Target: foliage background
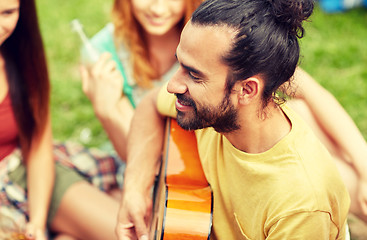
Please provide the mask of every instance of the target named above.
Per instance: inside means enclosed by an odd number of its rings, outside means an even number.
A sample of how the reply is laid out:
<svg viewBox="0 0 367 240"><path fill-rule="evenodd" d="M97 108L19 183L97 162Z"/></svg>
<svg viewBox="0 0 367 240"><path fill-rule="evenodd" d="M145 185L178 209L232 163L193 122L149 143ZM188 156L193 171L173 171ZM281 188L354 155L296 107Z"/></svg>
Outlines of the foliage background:
<svg viewBox="0 0 367 240"><path fill-rule="evenodd" d="M83 24L87 35L91 36L104 26L110 19L111 0L80 0L76 1L48 0L37 0L38 14L48 59L50 76L52 83L52 96L51 103L54 138L58 140L69 140L78 141L88 146L106 147L107 138L95 116L89 101L82 92L79 71L78 72L80 40L70 29L70 21L78 17ZM301 41L302 55L301 66L335 96L354 120L364 136L367 140L367 10L362 8L353 9L343 13L327 14L317 6L310 22L306 23L306 35Z"/></svg>

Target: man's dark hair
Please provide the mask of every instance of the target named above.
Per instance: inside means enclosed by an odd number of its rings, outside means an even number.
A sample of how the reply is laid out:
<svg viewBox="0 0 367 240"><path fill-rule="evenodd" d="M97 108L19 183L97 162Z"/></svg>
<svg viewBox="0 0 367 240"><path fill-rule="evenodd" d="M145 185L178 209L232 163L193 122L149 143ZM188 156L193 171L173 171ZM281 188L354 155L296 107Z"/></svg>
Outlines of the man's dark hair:
<svg viewBox="0 0 367 240"><path fill-rule="evenodd" d="M298 39L303 37L304 33L302 22L308 18L312 13L314 4L312 0L205 0L193 14L191 21L193 25L212 26L227 26L236 30L236 35L233 41L231 49L223 58L224 61L232 70L231 76L227 79L226 88L229 93L236 81L246 79L255 75L261 75L265 81L263 96L263 101L264 107L274 97L276 91L282 84L290 79L294 73L299 60L300 53Z"/></svg>

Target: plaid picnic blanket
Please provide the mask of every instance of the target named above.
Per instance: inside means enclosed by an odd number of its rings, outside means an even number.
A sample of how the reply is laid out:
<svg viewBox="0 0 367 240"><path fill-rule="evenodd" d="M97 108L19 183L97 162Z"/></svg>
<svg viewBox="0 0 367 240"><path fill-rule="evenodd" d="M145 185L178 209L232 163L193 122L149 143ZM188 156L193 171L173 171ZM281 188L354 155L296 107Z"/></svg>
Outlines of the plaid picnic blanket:
<svg viewBox="0 0 367 240"><path fill-rule="evenodd" d="M125 167L124 163L115 156L110 155L97 149L91 148L88 149L79 144L71 142L67 142L63 143L54 143L54 160L64 166L68 167L72 171L76 171L92 184L103 191L108 191L114 188L122 188L123 172ZM22 156L19 148L17 148L9 155L0 161L0 216L9 217L19 226L24 226L29 217L28 213L27 194L27 190L16 184L11 181L9 174L22 164Z"/></svg>

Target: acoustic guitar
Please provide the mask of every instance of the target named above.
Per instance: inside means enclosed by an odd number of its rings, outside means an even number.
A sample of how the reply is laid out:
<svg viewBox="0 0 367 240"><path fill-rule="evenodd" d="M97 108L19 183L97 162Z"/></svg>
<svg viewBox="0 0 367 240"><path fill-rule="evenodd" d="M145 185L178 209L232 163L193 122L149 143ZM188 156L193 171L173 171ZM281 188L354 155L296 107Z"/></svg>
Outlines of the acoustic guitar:
<svg viewBox="0 0 367 240"><path fill-rule="evenodd" d="M165 148L158 183L155 189L155 198L150 235L150 239L159 240L178 240L182 239L199 240L209 239L210 237L212 222L212 191L204 175L198 153L195 132L183 130L177 123L175 119L168 118L167 122Z"/></svg>

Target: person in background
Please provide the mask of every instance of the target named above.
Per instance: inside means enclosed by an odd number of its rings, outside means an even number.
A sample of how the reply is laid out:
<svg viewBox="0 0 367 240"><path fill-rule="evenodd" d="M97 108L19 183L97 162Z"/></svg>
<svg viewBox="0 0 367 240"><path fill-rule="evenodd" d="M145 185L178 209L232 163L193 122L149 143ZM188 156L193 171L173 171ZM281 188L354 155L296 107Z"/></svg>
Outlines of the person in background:
<svg viewBox="0 0 367 240"><path fill-rule="evenodd" d="M117 239L114 229L119 203L117 199L108 194L119 187L116 173L119 166L118 160L95 150L61 144L53 145L49 105L50 91L50 85L44 49L39 28L35 4L35 0L0 0L0 181L0 221L9 218L24 232L27 239L46 240L50 232L57 240L66 239ZM80 163L88 163L88 167L79 168Z"/></svg>
<svg viewBox="0 0 367 240"><path fill-rule="evenodd" d="M81 71L83 90L91 102L95 113L102 125L120 158L126 161L126 139L134 109L146 92L155 86L159 86L169 80L178 67L174 53L183 27L202 0L166 0L162 1L152 0L114 0L112 12L112 22L99 32L92 39L92 44L103 53L99 61L88 72L86 67L82 66Z"/></svg>
<svg viewBox="0 0 367 240"><path fill-rule="evenodd" d="M311 76L301 69L297 69L292 86L284 91L289 93L292 97L289 104L295 111L299 113L302 117L312 128L316 134L329 151L334 159L342 178L348 189L351 199L351 203L350 212L367 224L367 142L352 119L331 93L329 92L314 80Z"/></svg>
<svg viewBox="0 0 367 240"><path fill-rule="evenodd" d="M128 144L128 157L118 222L116 229L120 239L147 239L148 234L147 217L150 213L151 201L150 193L162 149L165 120L167 116L176 118L179 125L186 130L194 130L202 167L213 193L213 221L211 239L346 239L347 217L350 201L348 193L330 154L306 123L285 103L285 99L276 93L279 87L291 79L298 63L300 50L298 43L304 32L302 22L309 18L313 10L313 1L303 0L294 1L278 0L271 1L253 0L206 0L196 10L182 32L176 54L180 67L167 85L149 93L137 107L132 123Z"/></svg>

